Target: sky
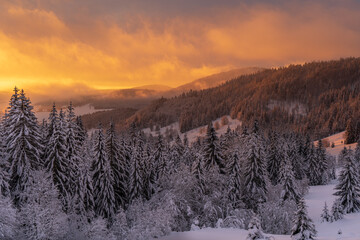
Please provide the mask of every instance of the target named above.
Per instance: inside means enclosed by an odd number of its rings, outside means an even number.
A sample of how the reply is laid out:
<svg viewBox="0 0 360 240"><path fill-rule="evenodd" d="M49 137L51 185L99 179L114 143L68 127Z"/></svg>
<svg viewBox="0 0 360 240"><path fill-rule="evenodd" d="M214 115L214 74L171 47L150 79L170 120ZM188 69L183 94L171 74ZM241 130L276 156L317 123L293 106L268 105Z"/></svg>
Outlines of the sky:
<svg viewBox="0 0 360 240"><path fill-rule="evenodd" d="M175 87L205 76L235 68L254 66L265 67L274 67L311 61L335 59L352 56L360 57L360 2L353 0L335 1L331 0L315 1L290 1L270 0L266 1L204 0L13 0L0 0L0 91L9 91L15 86L43 94L65 94L69 91L82 93L95 89L120 89L152 84L158 84Z"/></svg>

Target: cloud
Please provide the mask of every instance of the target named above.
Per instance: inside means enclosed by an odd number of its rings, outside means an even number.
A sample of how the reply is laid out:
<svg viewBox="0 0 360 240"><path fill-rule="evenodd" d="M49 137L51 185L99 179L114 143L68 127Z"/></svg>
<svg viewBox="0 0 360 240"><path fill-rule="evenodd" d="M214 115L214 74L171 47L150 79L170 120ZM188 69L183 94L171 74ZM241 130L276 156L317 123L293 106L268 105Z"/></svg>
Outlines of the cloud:
<svg viewBox="0 0 360 240"><path fill-rule="evenodd" d="M287 2L275 1L269 2L207 1L172 1L156 0L151 4L147 1L116 1L112 0L100 1L49 0L25 1L8 1L0 0L0 89L11 89L15 85L20 85L25 88L35 88L44 92L50 91L52 84L61 84L67 88L124 88L150 84L162 84L172 86L177 86L207 75L237 67L256 66L270 67L292 63L360 55L360 5L355 1L346 1L341 4L335 1L291 1Z"/></svg>

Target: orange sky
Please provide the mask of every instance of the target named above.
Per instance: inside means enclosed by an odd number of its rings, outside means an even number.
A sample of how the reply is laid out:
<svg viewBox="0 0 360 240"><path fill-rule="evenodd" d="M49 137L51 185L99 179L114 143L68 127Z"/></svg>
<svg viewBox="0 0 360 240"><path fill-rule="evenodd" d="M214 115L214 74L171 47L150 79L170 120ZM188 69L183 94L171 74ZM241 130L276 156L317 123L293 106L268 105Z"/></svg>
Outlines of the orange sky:
<svg viewBox="0 0 360 240"><path fill-rule="evenodd" d="M200 77L237 67L255 66L270 67L315 60L324 60L352 56L360 56L360 4L356 1L275 1L246 1L242 2L227 0L222 1L206 0L191 1L139 0L128 1L104 0L0 0L0 91L9 91L15 86L44 93L56 89L63 94L69 87L81 92L91 88L124 88L152 84L162 84L173 87L186 83Z"/></svg>

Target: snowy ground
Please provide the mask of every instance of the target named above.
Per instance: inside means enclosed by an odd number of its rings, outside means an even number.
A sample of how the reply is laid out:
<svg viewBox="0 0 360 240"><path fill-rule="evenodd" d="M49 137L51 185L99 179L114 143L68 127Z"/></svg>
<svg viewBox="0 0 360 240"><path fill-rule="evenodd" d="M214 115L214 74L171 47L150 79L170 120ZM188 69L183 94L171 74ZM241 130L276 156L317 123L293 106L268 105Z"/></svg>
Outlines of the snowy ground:
<svg viewBox="0 0 360 240"><path fill-rule="evenodd" d="M320 217L325 201L326 201L330 211L333 201L335 200L335 196L333 196L336 181L334 181L330 184L325 186L314 186L310 188L309 192L305 197L309 215L314 222L318 233L318 240L335 240L339 239L344 240L360 240L360 213L352 214L348 214L344 216L344 219L331 223L326 222L322 223ZM245 240L248 233L246 230L238 229L214 229L208 228L195 231L176 233L172 233L168 236L161 238L161 240ZM291 239L289 235L266 235L271 236L276 240L289 240ZM339 238L338 231L341 230L342 232L341 238Z"/></svg>
<svg viewBox="0 0 360 240"><path fill-rule="evenodd" d="M184 133L180 133L179 127L179 123L177 122L170 125L164 127L160 129L160 134L165 135L167 130L171 130L171 129L176 132L180 135L181 139L183 139L185 135L186 134L190 143L192 143L196 141L198 137L204 137L206 134L207 125L206 125L196 128ZM218 122L219 129L216 130L218 136L222 135L222 134L226 133L228 126L229 126L231 130L235 130L238 126L241 126L241 121L237 120L238 119L233 119L228 115L227 115L217 119L213 121L214 127ZM159 134L155 131L151 131L150 128L145 128L143 130L145 134L153 134L151 135L156 136ZM221 124L221 118L225 117L228 119L228 123L224 125Z"/></svg>
<svg viewBox="0 0 360 240"><path fill-rule="evenodd" d="M91 105L89 104L87 104L82 106L76 107L74 107L74 111L77 117L78 116L85 115L85 114L89 114L100 111L112 110L110 109L96 109ZM39 122L42 122L43 119L48 119L49 115L50 112L35 112L36 117L37 117ZM66 110L67 107L63 107L63 110ZM60 109L58 107L58 113Z"/></svg>
<svg viewBox="0 0 360 240"><path fill-rule="evenodd" d="M344 144L344 137L345 131L342 132L338 133L325 138L325 140L328 140L331 146L331 143L335 143L335 147L334 148L328 147L330 148L327 148L328 153L329 153L334 156L337 156L344 147L355 149L356 145L356 143L352 144Z"/></svg>
<svg viewBox="0 0 360 240"><path fill-rule="evenodd" d="M344 219L332 223L322 222L320 216L325 203L326 201L330 211L335 198L333 195L335 186L337 182L336 180L325 186L314 186L310 187L309 192L305 197L309 215L314 222L318 233L317 240L360 240L360 213L344 215ZM168 236L161 238L161 240L245 240L248 233L246 230L238 229L214 229L208 228L195 231L176 233L172 233ZM346 146L347 147L355 148L357 144L344 145L343 132L327 137L330 142L335 142L335 148L327 148L327 151L331 154L335 156ZM267 235L277 240L289 240L291 239L289 235ZM338 235L339 230L341 230L342 234Z"/></svg>

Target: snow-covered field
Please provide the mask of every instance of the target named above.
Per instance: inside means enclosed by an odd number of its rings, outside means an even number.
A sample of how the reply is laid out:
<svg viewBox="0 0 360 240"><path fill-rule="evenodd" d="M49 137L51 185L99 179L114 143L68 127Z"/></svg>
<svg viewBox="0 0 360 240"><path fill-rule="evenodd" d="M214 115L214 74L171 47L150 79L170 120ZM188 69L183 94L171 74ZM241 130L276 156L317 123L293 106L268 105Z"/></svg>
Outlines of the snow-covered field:
<svg viewBox="0 0 360 240"><path fill-rule="evenodd" d="M360 240L360 213L344 215L344 219L332 223L322 222L320 217L325 201L330 209L335 198L333 195L336 182L334 180L331 184L324 186L311 186L309 192L305 197L309 215L314 222L318 233L317 240L335 240L339 239L344 240ZM161 240L245 240L248 233L248 231L240 229L215 229L207 228L202 230L178 233L172 233L168 236L161 238ZM267 236L271 236L276 240L289 240L291 239L289 235L272 235L268 234ZM342 233L340 237L338 234L340 229Z"/></svg>
<svg viewBox="0 0 360 240"><path fill-rule="evenodd" d="M314 186L310 187L309 192L305 197L306 203L308 207L308 214L315 224L318 233L317 240L360 240L360 213L350 214L346 214L343 219L332 223L326 222L321 222L321 215L325 202L328 204L329 211L335 199L333 195L335 186L338 182L335 180L328 185L322 186ZM248 233L246 230L238 229L215 229L207 228L202 230L178 233L173 232L168 236L161 238L161 240L245 240ZM343 138L344 132L336 134L326 138L331 142L335 142L335 148L327 148L328 153L337 156L338 154L345 146L354 149L357 144L344 145L344 139ZM289 240L292 238L288 235L267 235L272 237L277 240ZM339 230L342 234L338 234Z"/></svg>
<svg viewBox="0 0 360 240"><path fill-rule="evenodd" d="M170 130L177 132L180 136L182 140L183 139L186 133L188 139L190 143L192 143L196 141L198 137L204 137L206 134L207 125L206 125L196 128L184 133L180 133L179 127L179 123L177 122L170 125L161 128L159 132L163 135L166 135L166 132ZM238 126L241 126L241 121L237 120L238 119L233 119L228 115L227 115L212 121L213 125L218 125L219 127L216 131L218 135L219 136L225 133L226 133L228 126L229 126L231 130L235 130ZM159 134L155 131L151 131L151 129L150 128L146 128L142 130L146 134L153 134L151 135L156 136ZM223 125L220 120L225 117L228 119L228 123Z"/></svg>
<svg viewBox="0 0 360 240"><path fill-rule="evenodd" d="M89 114L100 111L105 111L110 110L112 109L95 109L92 105L88 104L85 105L77 107L74 107L74 111L77 116L86 115L84 114ZM47 119L49 117L49 113L51 112L35 112L36 117L37 117L39 122L42 122L43 119ZM63 110L66 110L66 107L63 107ZM59 112L59 109L58 110Z"/></svg>
<svg viewBox="0 0 360 240"><path fill-rule="evenodd" d="M334 156L337 156L344 147L355 149L356 145L356 143L352 144L344 144L344 137L345 131L338 133L325 138L324 139L324 140L328 140L330 144L333 143L335 144L334 148L329 147L328 149L327 147L327 152Z"/></svg>

